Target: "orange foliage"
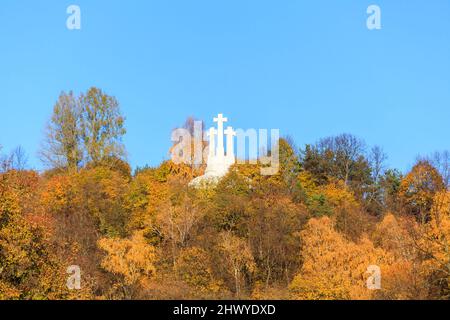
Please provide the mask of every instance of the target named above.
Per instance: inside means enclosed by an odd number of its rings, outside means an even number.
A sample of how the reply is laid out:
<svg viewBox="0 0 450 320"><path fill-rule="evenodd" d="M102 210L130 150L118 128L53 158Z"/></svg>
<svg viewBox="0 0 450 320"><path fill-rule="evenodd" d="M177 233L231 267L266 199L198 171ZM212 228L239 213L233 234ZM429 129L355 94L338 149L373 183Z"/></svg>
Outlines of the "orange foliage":
<svg viewBox="0 0 450 320"><path fill-rule="evenodd" d="M301 234L303 244L301 253L303 264L298 275L294 279L290 286L292 297L296 299L370 299L373 292L366 287L367 273L367 268L372 265L382 266L392 261L392 257L381 249L375 248L371 242L365 237L358 244L348 240L334 230L332 221L327 216L320 219L311 219Z"/></svg>
<svg viewBox="0 0 450 320"><path fill-rule="evenodd" d="M108 253L100 265L107 271L123 276L125 284L130 285L143 281L147 278L151 278L155 275L156 271L154 264L156 257L154 248L147 244L142 232L137 232L129 239L123 239L104 238L98 241L99 247Z"/></svg>

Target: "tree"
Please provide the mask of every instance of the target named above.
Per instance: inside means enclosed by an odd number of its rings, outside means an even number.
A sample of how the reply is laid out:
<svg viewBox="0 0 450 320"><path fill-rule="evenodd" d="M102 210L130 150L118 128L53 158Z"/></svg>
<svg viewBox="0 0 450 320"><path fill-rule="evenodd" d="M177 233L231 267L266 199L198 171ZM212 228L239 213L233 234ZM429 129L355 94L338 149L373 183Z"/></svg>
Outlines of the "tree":
<svg viewBox="0 0 450 320"><path fill-rule="evenodd" d="M50 236L54 250L66 266L73 265L80 266L83 276L83 289L88 288L99 296L105 293L111 284L107 274L100 268L102 253L97 244L98 239L106 234L122 234L124 227L121 219L116 218L124 211L121 207L121 194L123 190L124 184L117 173L103 168L68 172L63 171L44 179L41 183L40 197L39 201L51 221Z"/></svg>
<svg viewBox="0 0 450 320"><path fill-rule="evenodd" d="M387 213L383 218L376 226L372 236L373 241L375 245L384 249L390 252L399 258L402 258L406 260L413 260L415 257L415 253L413 249L413 244L405 227L405 224L400 217L396 217L391 213Z"/></svg>
<svg viewBox="0 0 450 320"><path fill-rule="evenodd" d="M375 299L394 299L398 300L413 299L425 299L429 297L430 290L427 282L426 269L420 258L422 253L414 247L414 242L410 234L411 229L415 229L417 223L410 217L397 217L388 212L376 226L372 238L376 247L379 247L393 255L396 260L390 265L384 266L382 273L382 288L373 294Z"/></svg>
<svg viewBox="0 0 450 320"><path fill-rule="evenodd" d="M428 161L419 161L405 177L401 182L399 193L402 203L406 212L415 216L424 224L429 219L429 215L435 194L441 191L445 188L442 178L438 171Z"/></svg>
<svg viewBox="0 0 450 320"><path fill-rule="evenodd" d="M450 205L450 192L446 191L441 191L435 194L430 212L429 219L425 224L422 223L408 229L411 234L415 247L421 255L425 269L425 273L428 277L431 289L430 291L432 298L450 298Z"/></svg>
<svg viewBox="0 0 450 320"><path fill-rule="evenodd" d="M280 157L279 155L280 163L280 170L279 174L281 175L283 183L285 184L287 190L292 193L292 192L296 191L298 174L300 173L301 167L298 155L296 152L296 148L293 141L289 136L287 138L279 140L279 147Z"/></svg>
<svg viewBox="0 0 450 320"><path fill-rule="evenodd" d="M256 198L248 201L247 205L249 214L247 222L247 232L249 241L254 257L258 272L255 274L255 278L265 284L267 290L271 284L278 283L288 284L291 281L293 272L298 268L299 260L297 253L300 249L300 245L298 240L298 230L301 229L307 218L306 208L300 204L296 204L288 197L284 195L275 195L262 198Z"/></svg>
<svg viewBox="0 0 450 320"><path fill-rule="evenodd" d="M435 152L431 155L426 157L419 157L419 161L426 161L433 165L439 172L442 176L445 187L448 188L450 187L450 151L446 150L445 151L439 152Z"/></svg>
<svg viewBox="0 0 450 320"><path fill-rule="evenodd" d="M153 228L152 223L157 214L158 210L169 198L169 189L167 184L158 177L157 169L151 169L149 168L136 174L130 184L126 196L126 206L130 212L131 216L127 227L137 229L146 229L150 232L155 229Z"/></svg>
<svg viewBox="0 0 450 320"><path fill-rule="evenodd" d="M357 243L345 239L342 235L335 231L332 220L326 216L320 219L313 218L309 221L306 227L301 233L302 244L301 256L303 264L290 286L292 298L301 300L332 299L369 299L373 293L366 288L367 268L371 265L377 265L381 267L390 261L390 257L383 250L375 248L371 242L366 238Z"/></svg>
<svg viewBox="0 0 450 320"><path fill-rule="evenodd" d="M38 207L35 201L39 182L37 173L27 172L10 171L0 175L0 300L5 299L57 299L65 296L59 271L59 260L52 252L43 224L38 225L32 220L33 216L37 216Z"/></svg>
<svg viewBox="0 0 450 320"><path fill-rule="evenodd" d="M240 297L245 273L252 274L255 270L255 265L253 256L249 246L244 240L235 236L230 232L223 232L220 236L220 241L219 248L222 253L223 251L223 258L228 271L234 279L234 288L236 297Z"/></svg>
<svg viewBox="0 0 450 320"><path fill-rule="evenodd" d="M194 198L189 196L185 190L179 188L177 193L172 188L171 193L171 199L161 205L155 217L154 229L169 243L173 262L174 267L175 266L179 248L186 247L199 221L203 217L204 212Z"/></svg>
<svg viewBox="0 0 450 320"><path fill-rule="evenodd" d="M20 146L18 146L13 150L11 155L12 159L12 167L14 170L23 171L27 166L28 158L24 149Z"/></svg>
<svg viewBox="0 0 450 320"><path fill-rule="evenodd" d="M372 183L371 174L371 170L368 159L365 154L365 143L361 140L349 134L342 134L338 136L322 139L313 146L307 145L302 152L301 161L303 168L313 174L318 183L323 184L327 183L330 177L339 180L343 180L345 184L350 186L356 190L361 196L364 191L364 187Z"/></svg>
<svg viewBox="0 0 450 320"><path fill-rule="evenodd" d="M365 202L365 205L368 211L375 215L381 215L385 208L385 204L382 185L381 186L382 179L386 169L384 164L387 158L387 156L384 152L380 146L376 146L371 149L371 152L369 158L370 165L372 173L372 184L369 186Z"/></svg>
<svg viewBox="0 0 450 320"><path fill-rule="evenodd" d="M191 295L191 296L204 297L212 296L220 290L222 285L220 281L215 280L213 273L211 259L207 251L199 247L184 248L177 259L176 266L176 271L179 277L193 289Z"/></svg>
<svg viewBox="0 0 450 320"><path fill-rule="evenodd" d="M89 89L86 94L81 95L80 99L80 103L82 111L81 118L82 138L88 162L99 163L105 158L110 157L122 158L125 154L125 149L121 140L126 131L124 127L124 118L121 114L118 102L116 98L103 93L100 89L94 87Z"/></svg>
<svg viewBox="0 0 450 320"><path fill-rule="evenodd" d="M25 170L25 169L27 165L27 156L24 150L21 146L17 146L9 155L4 155L0 154L0 172L6 172L10 170L14 170L21 171ZM1 149L1 144L0 146L0 151Z"/></svg>
<svg viewBox="0 0 450 320"><path fill-rule="evenodd" d="M379 183L381 190L383 202L383 205L386 211L391 211L395 212L399 211L399 194L401 182L403 178L402 174L398 170L394 169L387 169L381 178Z"/></svg>
<svg viewBox="0 0 450 320"><path fill-rule="evenodd" d="M142 232L135 232L132 237L128 239L112 238L104 238L98 241L99 247L107 253L101 264L104 269L123 278L122 288L126 298L131 298L132 294L131 287L137 285L143 285L157 273L154 264L156 260L156 255L154 247L148 244Z"/></svg>
<svg viewBox="0 0 450 320"><path fill-rule="evenodd" d="M333 216L335 220L335 226L338 231L342 232L342 234L354 240L358 240L367 227L367 216L362 213L360 202L358 202L350 188L345 185L342 180L336 182L327 184L327 185L320 187L320 192L325 198L328 204L333 210Z"/></svg>
<svg viewBox="0 0 450 320"><path fill-rule="evenodd" d="M77 175L76 184L76 203L80 204L80 209L93 217L97 224L98 230L101 234L111 236L123 236L127 234L126 223L129 218L129 212L125 206L125 196L128 188L129 178L116 171L114 171L106 167L97 167L90 169L84 169Z"/></svg>
<svg viewBox="0 0 450 320"><path fill-rule="evenodd" d="M40 154L41 160L47 165L54 168L60 168L77 169L83 158L83 154L81 142L82 133L80 120L82 111L79 103L72 92L66 93L62 91L57 102L54 107L51 119L46 129L46 135L44 144L41 149Z"/></svg>

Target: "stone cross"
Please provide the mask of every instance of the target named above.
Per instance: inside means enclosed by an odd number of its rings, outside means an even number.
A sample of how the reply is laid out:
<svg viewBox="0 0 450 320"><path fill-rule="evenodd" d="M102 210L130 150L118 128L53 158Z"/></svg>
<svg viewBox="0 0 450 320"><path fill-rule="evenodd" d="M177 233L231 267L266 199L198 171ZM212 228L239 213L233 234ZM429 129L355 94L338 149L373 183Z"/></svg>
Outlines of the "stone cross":
<svg viewBox="0 0 450 320"><path fill-rule="evenodd" d="M227 157L233 157L234 159L234 138L232 137L236 136L236 131L234 131L232 127L228 126L224 133L227 137Z"/></svg>
<svg viewBox="0 0 450 320"><path fill-rule="evenodd" d="M228 119L223 117L223 114L219 114L218 117L213 119L214 121L218 123L218 130L217 128L218 134L218 141L216 157L224 157L224 143L223 138L224 140L223 133L223 124L228 121Z"/></svg>

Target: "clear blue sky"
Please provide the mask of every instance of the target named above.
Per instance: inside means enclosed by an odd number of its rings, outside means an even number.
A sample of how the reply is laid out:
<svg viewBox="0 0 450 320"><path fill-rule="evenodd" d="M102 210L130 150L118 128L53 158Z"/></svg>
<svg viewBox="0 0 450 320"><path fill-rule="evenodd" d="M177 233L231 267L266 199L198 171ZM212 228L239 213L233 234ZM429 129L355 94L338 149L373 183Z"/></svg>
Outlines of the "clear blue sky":
<svg viewBox="0 0 450 320"><path fill-rule="evenodd" d="M43 129L61 90L83 91L93 85L118 98L127 121L126 145L132 166L148 164L155 165L168 156L171 129L180 125L189 114L207 120L208 127L214 115L222 111L231 120L230 125L241 128L279 128L282 134L290 134L299 145L313 142L322 137L347 132L361 137L369 144L382 145L389 156L389 165L405 170L410 167L417 155L450 148L450 0L327 0L270 0L174 0L166 1L58 0L2 0L0 4L0 143L7 151L20 144L28 153L31 167L42 168L36 154L43 137ZM382 31L369 31L366 27L366 10L369 4L378 4L382 10ZM82 12L82 30L70 32L66 27L66 8L71 4L80 5Z"/></svg>

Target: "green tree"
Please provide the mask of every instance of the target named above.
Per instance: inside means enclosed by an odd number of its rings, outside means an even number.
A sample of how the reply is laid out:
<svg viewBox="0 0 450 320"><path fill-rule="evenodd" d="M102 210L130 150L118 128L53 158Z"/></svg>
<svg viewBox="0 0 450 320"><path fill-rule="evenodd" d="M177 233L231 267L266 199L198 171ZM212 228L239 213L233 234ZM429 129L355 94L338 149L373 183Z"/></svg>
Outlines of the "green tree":
<svg viewBox="0 0 450 320"><path fill-rule="evenodd" d="M301 168L299 158L296 152L296 148L293 141L290 137L279 139L280 165L280 173L283 181L286 186L288 191L292 193L297 191L297 177L300 172Z"/></svg>
<svg viewBox="0 0 450 320"><path fill-rule="evenodd" d="M368 186L372 184L371 169L368 158L365 151L366 147L363 141L350 134L342 134L337 136L322 139L314 145L308 145L301 152L301 163L304 169L311 173L315 179L320 184L325 184L329 182L330 178L341 180L353 189L359 198L363 198Z"/></svg>
<svg viewBox="0 0 450 320"><path fill-rule="evenodd" d="M399 195L400 185L403 178L402 174L398 170L394 169L388 169L381 178L379 183L381 187L383 195L383 203L387 211L397 211L399 206L399 198L398 200Z"/></svg>
<svg viewBox="0 0 450 320"><path fill-rule="evenodd" d="M123 158L125 154L125 149L121 139L126 132L124 125L125 118L121 115L119 104L116 98L103 93L100 89L93 87L88 90L88 92L80 97L80 102L82 109L81 121L82 133L82 137L88 162L99 163L104 159L108 157Z"/></svg>
<svg viewBox="0 0 450 320"><path fill-rule="evenodd" d="M77 169L83 158L81 142L81 134L80 121L81 111L80 106L77 100L74 96L72 92L66 93L62 91L53 109L53 113L46 129L46 135L44 144L41 149L40 154L41 160L50 167L55 168L62 168Z"/></svg>

